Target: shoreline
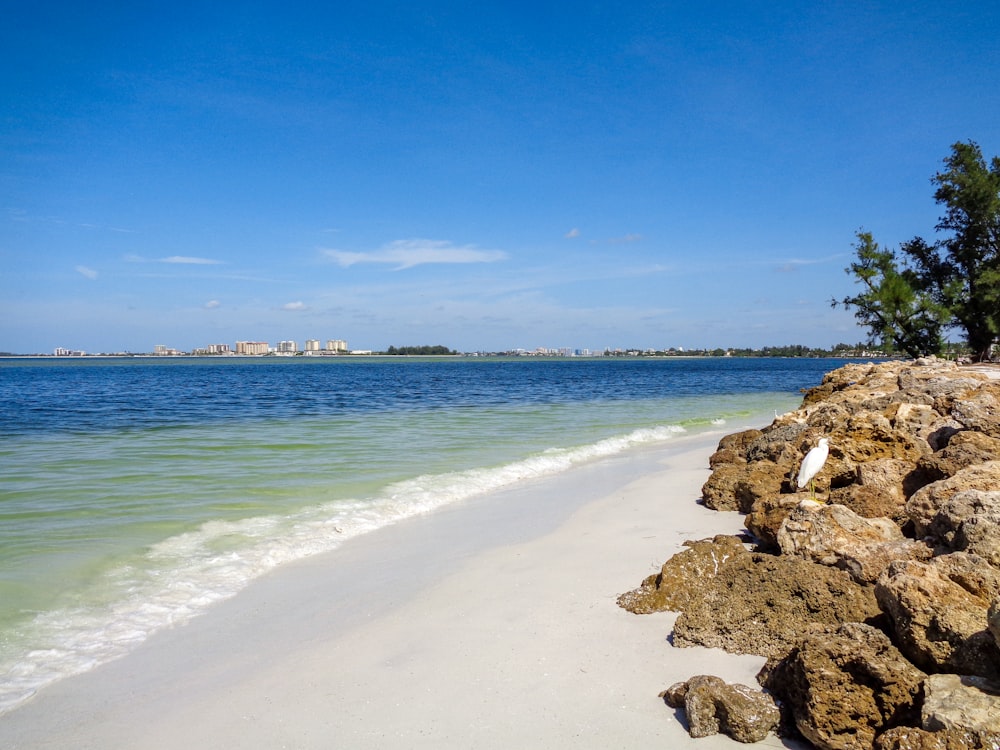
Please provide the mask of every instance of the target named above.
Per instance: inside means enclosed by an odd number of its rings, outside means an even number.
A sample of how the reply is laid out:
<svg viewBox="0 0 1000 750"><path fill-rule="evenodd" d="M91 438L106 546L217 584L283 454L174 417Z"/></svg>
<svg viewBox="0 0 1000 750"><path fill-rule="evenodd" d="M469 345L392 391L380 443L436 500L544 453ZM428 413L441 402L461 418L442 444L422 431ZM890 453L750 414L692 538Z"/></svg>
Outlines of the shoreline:
<svg viewBox="0 0 1000 750"><path fill-rule="evenodd" d="M632 747L658 742L672 747L725 748L739 744L723 736L692 740L675 713L657 695L673 683L703 672L752 685L763 658L732 656L713 649L674 649L668 641L675 614L635 616L619 608L614 600L679 550L683 541L742 530L742 515L710 510L696 503L718 438L740 426L727 424L723 429L674 438L655 448L645 447L412 518L349 541L339 549L281 567L187 625L156 634L130 655L54 684L0 719L0 744L10 748L86 748L331 747L551 746ZM650 660L649 645L662 643L662 659ZM772 735L760 747L788 747ZM745 421L769 421L764 414Z"/></svg>

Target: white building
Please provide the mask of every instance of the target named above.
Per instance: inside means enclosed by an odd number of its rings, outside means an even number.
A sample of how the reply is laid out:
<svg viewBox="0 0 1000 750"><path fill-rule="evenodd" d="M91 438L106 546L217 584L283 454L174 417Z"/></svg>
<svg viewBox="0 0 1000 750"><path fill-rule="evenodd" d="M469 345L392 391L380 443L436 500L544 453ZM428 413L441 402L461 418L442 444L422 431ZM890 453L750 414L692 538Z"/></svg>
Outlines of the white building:
<svg viewBox="0 0 1000 750"><path fill-rule="evenodd" d="M316 352L320 351L320 340L310 339L305 342L304 350L307 352Z"/></svg>
<svg viewBox="0 0 1000 750"><path fill-rule="evenodd" d="M333 352L348 352L347 342L343 340L328 340L326 343L326 350Z"/></svg>
<svg viewBox="0 0 1000 750"><path fill-rule="evenodd" d="M278 343L276 351L279 353L294 353L298 351L297 343L293 340L285 340Z"/></svg>

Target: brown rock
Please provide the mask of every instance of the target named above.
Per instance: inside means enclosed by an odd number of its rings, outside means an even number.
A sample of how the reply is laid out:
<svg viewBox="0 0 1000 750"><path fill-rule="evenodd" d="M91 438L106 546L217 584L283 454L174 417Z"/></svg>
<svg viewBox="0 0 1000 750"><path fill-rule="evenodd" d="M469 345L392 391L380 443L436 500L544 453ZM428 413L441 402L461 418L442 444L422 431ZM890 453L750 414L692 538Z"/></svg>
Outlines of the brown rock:
<svg viewBox="0 0 1000 750"><path fill-rule="evenodd" d="M992 603L988 612L988 629L998 646L1000 648L1000 598Z"/></svg>
<svg viewBox="0 0 1000 750"><path fill-rule="evenodd" d="M922 457L917 464L926 475L929 482L935 481L953 476L964 468L1000 458L1000 438L992 437L976 431L964 429L951 435L946 446L934 454Z"/></svg>
<svg viewBox="0 0 1000 750"><path fill-rule="evenodd" d="M739 506L735 491L736 483L744 476L746 465L737 463L725 463L715 468L702 488L701 493L705 506L713 510L724 511L737 511Z"/></svg>
<svg viewBox="0 0 1000 750"><path fill-rule="evenodd" d="M888 517L900 524L906 521L905 508L905 500L901 500L893 493L888 493L874 487L857 484L853 484L848 486L831 490L828 502L845 506L862 517L871 518Z"/></svg>
<svg viewBox="0 0 1000 750"><path fill-rule="evenodd" d="M985 736L979 736L965 731L951 730L931 732L915 727L895 727L880 735L875 741L874 750L994 750L998 747L996 739Z"/></svg>
<svg viewBox="0 0 1000 750"><path fill-rule="evenodd" d="M759 550L768 551L775 551L779 549L777 538L778 531L789 514L796 508L803 498L800 494L774 494L758 499L744 519L744 525L757 541Z"/></svg>
<svg viewBox="0 0 1000 750"><path fill-rule="evenodd" d="M688 723L690 736L697 738L723 733L740 742L753 743L764 739L778 724L780 717L779 710L771 697L763 692L738 684L728 684L718 677L701 675L692 678L685 683L676 684L661 694L672 707L684 709Z"/></svg>
<svg viewBox="0 0 1000 750"><path fill-rule="evenodd" d="M878 581L874 591L879 604L891 620L895 641L901 650L913 663L929 672L947 671L996 678L1000 677L1000 650L987 630L989 604L1000 595L1000 575L981 558L967 553L955 553L932 559L927 563L909 561L892 563Z"/></svg>
<svg viewBox="0 0 1000 750"><path fill-rule="evenodd" d="M720 568L732 558L749 554L737 537L720 535L710 539L684 542L686 549L676 554L663 564L659 573L647 577L639 587L618 597L619 606L636 614L646 614L663 611L683 611L699 594L699 584L713 580L718 575Z"/></svg>
<svg viewBox="0 0 1000 750"><path fill-rule="evenodd" d="M721 439L718 445L718 450L730 449L745 457L746 450L749 445L763 434L761 430L755 429L751 429L727 435Z"/></svg>
<svg viewBox="0 0 1000 750"><path fill-rule="evenodd" d="M774 657L787 653L805 633L846 622L875 619L880 613L871 589L856 584L846 572L799 559L754 553L732 556L720 566L716 575L693 582L694 591L675 622L673 637L674 645L682 647L696 645L721 648L731 653L746 653Z"/></svg>
<svg viewBox="0 0 1000 750"><path fill-rule="evenodd" d="M965 427L995 437L1000 437L1000 385L990 381L990 383L980 383L976 389L956 399L952 405L951 416Z"/></svg>
<svg viewBox="0 0 1000 750"><path fill-rule="evenodd" d="M896 725L918 723L921 684L925 675L906 660L881 631L860 623L848 623L829 633L809 635L779 663L764 676L764 686L789 708L800 733L820 750L870 750L877 735Z"/></svg>
<svg viewBox="0 0 1000 750"><path fill-rule="evenodd" d="M902 559L928 559L932 553L927 545L904 538L898 526L888 518L865 519L842 505L822 505L809 501L802 501L787 517L778 532L777 538L782 553L845 570L858 582L864 584L874 583L892 561Z"/></svg>
<svg viewBox="0 0 1000 750"><path fill-rule="evenodd" d="M748 513L757 499L766 495L780 492L787 479L788 467L782 467L770 461L757 461L749 464L723 464L716 469L702 488L702 497L706 506L715 510L737 510L743 513Z"/></svg>
<svg viewBox="0 0 1000 750"><path fill-rule="evenodd" d="M966 467L947 479L940 480L926 486L914 493L907 502L906 507L907 514L914 524L916 534L921 537L927 533L929 525L949 500L956 494L965 490L975 489L980 490L991 490L1000 489L1000 461L995 460L984 463Z"/></svg>

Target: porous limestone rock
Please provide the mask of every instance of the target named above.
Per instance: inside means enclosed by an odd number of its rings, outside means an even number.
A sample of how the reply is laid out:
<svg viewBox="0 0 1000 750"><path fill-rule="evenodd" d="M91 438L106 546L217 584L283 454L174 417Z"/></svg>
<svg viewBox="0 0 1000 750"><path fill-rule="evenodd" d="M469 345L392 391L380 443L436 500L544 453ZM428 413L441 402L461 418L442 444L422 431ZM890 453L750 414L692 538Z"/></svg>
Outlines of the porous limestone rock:
<svg viewBox="0 0 1000 750"><path fill-rule="evenodd" d="M908 726L892 728L875 739L874 750L997 750L1000 746L996 737L982 736L959 730L948 730L936 732L929 732L923 729Z"/></svg>
<svg viewBox="0 0 1000 750"><path fill-rule="evenodd" d="M981 490L990 491L1000 489L1000 460L993 460L978 464L972 465L962 469L952 476L932 483L922 488L911 496L906 505L907 515L914 524L915 532L919 537L927 534L930 524L949 500L955 495L966 490Z"/></svg>
<svg viewBox="0 0 1000 750"><path fill-rule="evenodd" d="M804 634L832 625L876 618L880 613L870 587L863 587L853 581L847 572L791 557L746 552L728 558L715 575L692 581L690 595L674 625L673 643L680 647L696 645L721 648L731 653L754 654L771 657L787 653Z"/></svg>
<svg viewBox="0 0 1000 750"><path fill-rule="evenodd" d="M905 539L898 526L888 518L865 519L842 505L824 505L804 500L789 514L778 531L777 538L782 554L798 557L824 565L845 569L858 583L873 584L892 561L902 559L929 559L932 550L923 543Z"/></svg>
<svg viewBox="0 0 1000 750"><path fill-rule="evenodd" d="M706 507L716 510L737 510L743 513L748 513L757 499L766 495L778 493L787 480L791 465L783 467L770 461L758 461L750 464L723 464L714 471L702 488L702 497Z"/></svg>
<svg viewBox="0 0 1000 750"><path fill-rule="evenodd" d="M974 387L970 387L969 392L955 399L952 405L951 417L967 428L995 437L1000 437L1000 384L992 383L981 383Z"/></svg>
<svg viewBox="0 0 1000 750"><path fill-rule="evenodd" d="M1000 491L967 490L954 494L938 512L927 527L927 535L932 542L954 550L972 552L982 557L995 567L1000 568Z"/></svg>
<svg viewBox="0 0 1000 750"><path fill-rule="evenodd" d="M661 695L671 707L685 710L690 737L700 738L722 733L742 743L752 743L762 741L779 723L780 713L773 699L765 693L741 684L729 684L716 676L698 675L685 682L675 684Z"/></svg>
<svg viewBox="0 0 1000 750"><path fill-rule="evenodd" d="M821 750L870 750L877 735L894 726L918 724L921 685L925 675L904 658L884 633L872 627L858 623L847 623L832 632L808 635L780 662L769 664L759 678L767 689L790 710L799 733Z"/></svg>
<svg viewBox="0 0 1000 750"><path fill-rule="evenodd" d="M721 567L732 557L749 554L737 536L718 535L712 539L683 542L686 549L674 555L661 566L660 572L647 577L637 589L624 593L617 598L619 606L637 615L663 611L683 611L692 599L699 596L699 586L712 580L717 576Z"/></svg>
<svg viewBox="0 0 1000 750"><path fill-rule="evenodd" d="M777 534L782 524L788 516L801 502L802 496L795 494L774 494L758 499L744 519L744 526L753 536L757 543L759 551L775 551L779 549L777 538Z"/></svg>
<svg viewBox="0 0 1000 750"><path fill-rule="evenodd" d="M950 435L947 444L931 455L922 457L918 462L918 468L928 477L928 483L953 476L965 468L1000 458L1000 438L994 437L972 430L963 429Z"/></svg>
<svg viewBox="0 0 1000 750"><path fill-rule="evenodd" d="M989 606L1000 594L1000 574L980 557L966 553L953 553L934 558L928 562L900 561L892 563L879 579L874 590L878 603L890 618L895 641L903 653L916 665L929 672L946 672L1000 678L1000 649L987 631Z"/></svg>
<svg viewBox="0 0 1000 750"><path fill-rule="evenodd" d="M1000 739L1000 684L979 677L961 676L954 674L933 674L925 679L923 687L924 698L921 713L921 727L929 731L951 730L967 732L976 736L992 736Z"/></svg>

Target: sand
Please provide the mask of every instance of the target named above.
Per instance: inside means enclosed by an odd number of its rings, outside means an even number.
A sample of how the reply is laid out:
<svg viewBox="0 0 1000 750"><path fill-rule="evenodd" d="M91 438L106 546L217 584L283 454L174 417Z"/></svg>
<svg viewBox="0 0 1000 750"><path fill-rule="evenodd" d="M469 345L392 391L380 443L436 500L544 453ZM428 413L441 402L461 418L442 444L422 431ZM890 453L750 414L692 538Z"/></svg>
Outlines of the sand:
<svg viewBox="0 0 1000 750"><path fill-rule="evenodd" d="M741 746L724 736L690 739L679 715L657 696L663 688L699 673L751 685L763 659L698 648L676 649L669 642L674 614L636 616L616 607L617 595L636 586L681 547L682 541L741 530L741 516L707 510L696 502L708 473L707 460L723 431L715 431L597 462L557 476L472 500L348 541L340 549L279 569L187 625L159 633L128 656L53 685L13 712L0 716L0 748L125 750L237 748L696 748L708 750ZM772 736L755 747L790 747Z"/></svg>

